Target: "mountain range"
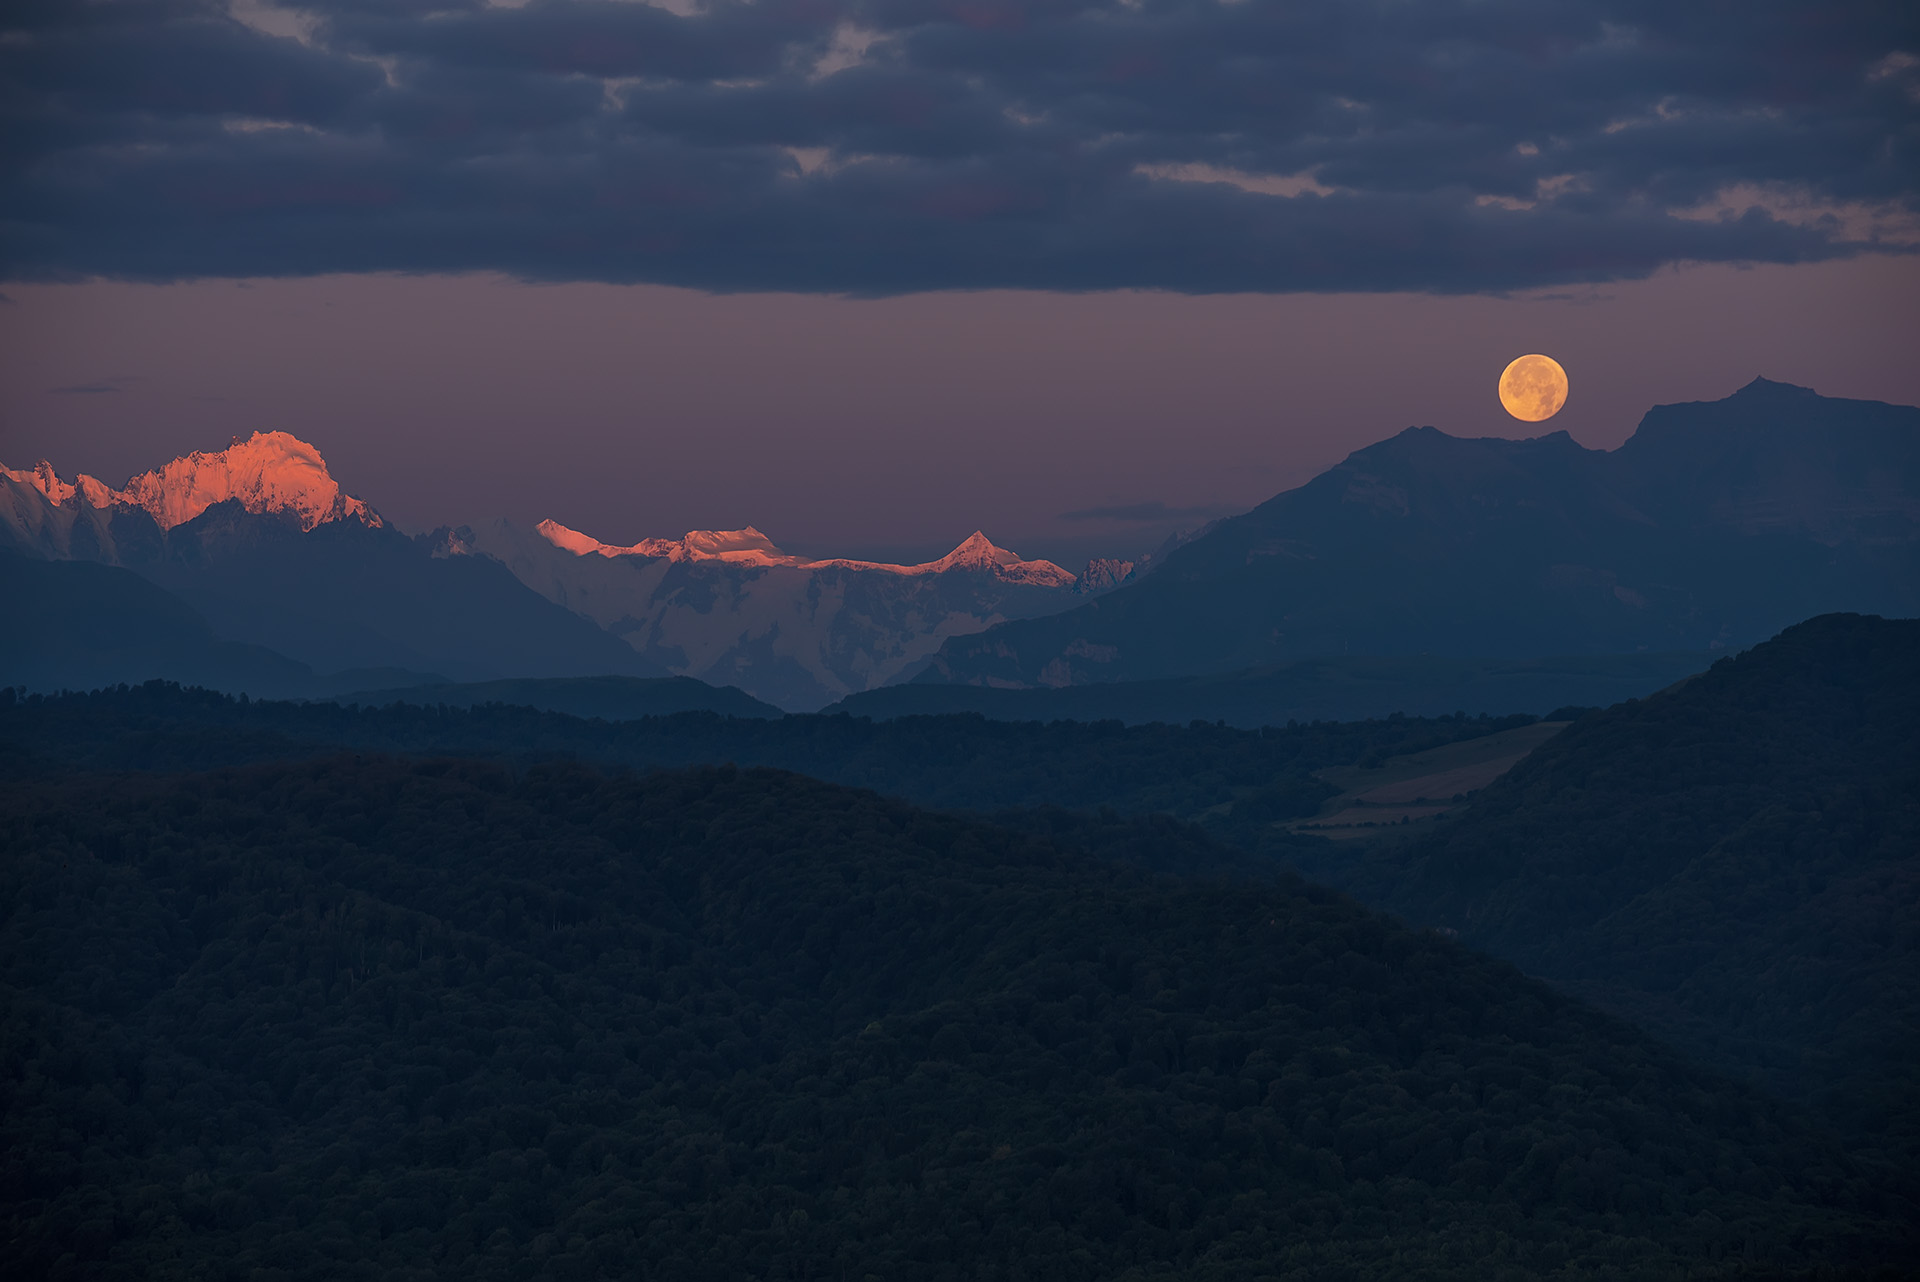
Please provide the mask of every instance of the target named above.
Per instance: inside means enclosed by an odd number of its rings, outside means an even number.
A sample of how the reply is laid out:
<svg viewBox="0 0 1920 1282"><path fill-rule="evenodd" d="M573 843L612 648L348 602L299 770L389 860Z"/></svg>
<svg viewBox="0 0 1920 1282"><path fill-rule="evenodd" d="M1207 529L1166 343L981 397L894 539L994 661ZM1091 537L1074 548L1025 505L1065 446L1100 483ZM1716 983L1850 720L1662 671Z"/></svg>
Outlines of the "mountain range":
<svg viewBox="0 0 1920 1282"><path fill-rule="evenodd" d="M284 694L398 690L439 681L692 677L795 712L834 707L867 716L968 710L999 716L1221 719L1244 725L1403 711L1533 711L1642 695L1801 619L1832 610L1920 614L1920 411L1758 380L1722 401L1655 407L1618 450L1585 450L1563 431L1530 440L1465 439L1418 427L1359 451L1313 480L1140 562L1093 560L1082 574L1003 550L978 531L943 558L912 565L790 555L754 527L613 545L549 519L529 527L504 519L408 535L339 485L314 447L277 431L181 458L114 488L88 475L64 481L49 463L0 475L0 572L22 583L21 556L55 566L32 572L42 604L90 602L0 645L0 680L94 682L164 676ZM88 561L130 571L149 586L95 574L67 582ZM1042 696L1099 685L1099 696Z"/></svg>
<svg viewBox="0 0 1920 1282"><path fill-rule="evenodd" d="M1906 617L1920 612L1920 409L1819 396L1810 390L1760 379L1722 401L1658 406L1618 450L1586 450L1563 431L1530 440L1461 439L1418 427L1356 452L1334 468L1175 550L1153 574L1065 612L947 641L918 681L993 687L1059 687L1225 673L1325 656L1429 655L1488 658L1744 648L1812 614L1848 609Z"/></svg>
<svg viewBox="0 0 1920 1282"><path fill-rule="evenodd" d="M410 537L339 486L314 447L282 432L265 432L216 452L192 453L114 489L87 475L65 482L46 461L29 470L0 469L0 548L61 566L94 561L130 571L178 601L162 605L147 586L63 568L35 573L43 601L87 599L81 647L51 640L58 620L45 620L40 642L6 642L7 679L35 684L173 677L281 694L407 686L428 678L463 682L610 675L640 678L691 676L741 689L789 708L808 708L880 684L927 657L949 636L1070 604L1089 583L1052 562L1022 560L977 532L942 559L913 566L786 555L757 530L704 531L622 547L607 545L548 520L529 530L504 520ZM189 659L179 637L140 659L150 617L178 622L191 616L209 632ZM1124 581L1134 567L1105 561L1096 565L1101 587ZM257 655L219 649L232 643L270 652L286 662L262 666ZM101 642L102 621L117 618L122 639Z"/></svg>
<svg viewBox="0 0 1920 1282"><path fill-rule="evenodd" d="M448 551L496 560L544 598L591 619L663 669L738 688L792 710L811 710L851 693L872 689L908 673L948 639L1004 621L1057 611L1081 599L1082 579L1052 562L1024 560L976 532L943 558L910 566L845 559L808 559L784 553L758 530L696 531L676 540L652 539L627 547L611 546L548 520L531 530L500 520L439 534Z"/></svg>
<svg viewBox="0 0 1920 1282"><path fill-rule="evenodd" d="M410 537L340 490L315 449L284 433L259 433L220 452L188 455L112 491L86 475L68 486L48 466L0 475L0 531L19 552L57 561L97 561L129 570L185 602L225 641L261 646L315 670L388 669L474 680L499 676L668 675L588 621L535 596L495 562L441 559L427 540ZM120 625L136 638L144 627L145 613L130 605Z"/></svg>

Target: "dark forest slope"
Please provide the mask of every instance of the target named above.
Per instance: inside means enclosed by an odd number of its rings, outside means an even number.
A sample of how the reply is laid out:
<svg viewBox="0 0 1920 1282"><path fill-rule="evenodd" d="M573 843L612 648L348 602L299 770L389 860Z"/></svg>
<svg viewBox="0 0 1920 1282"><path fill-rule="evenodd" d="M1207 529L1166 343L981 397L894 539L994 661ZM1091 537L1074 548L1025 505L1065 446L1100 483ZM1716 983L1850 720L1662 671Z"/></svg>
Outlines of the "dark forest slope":
<svg viewBox="0 0 1920 1282"><path fill-rule="evenodd" d="M785 775L717 770L610 779L578 768L340 758L183 778L38 779L4 788L0 1232L16 1275L185 1276L1114 1278L1784 1276L1896 1258L1881 1228L1911 1208L1875 1188L1875 1173L1810 1138L1787 1111L1682 1065L1634 1032L1495 963L1292 882L1173 880L1061 844Z"/></svg>
<svg viewBox="0 0 1920 1282"><path fill-rule="evenodd" d="M1419 843L1377 849L1356 865L1328 862L1314 871L1415 921L1457 928L1464 938L1630 1017L1707 1061L1751 1075L1915 1149L1920 1137L1920 621L1830 615L1810 621L1663 694L1584 717L1486 790L1464 816Z"/></svg>

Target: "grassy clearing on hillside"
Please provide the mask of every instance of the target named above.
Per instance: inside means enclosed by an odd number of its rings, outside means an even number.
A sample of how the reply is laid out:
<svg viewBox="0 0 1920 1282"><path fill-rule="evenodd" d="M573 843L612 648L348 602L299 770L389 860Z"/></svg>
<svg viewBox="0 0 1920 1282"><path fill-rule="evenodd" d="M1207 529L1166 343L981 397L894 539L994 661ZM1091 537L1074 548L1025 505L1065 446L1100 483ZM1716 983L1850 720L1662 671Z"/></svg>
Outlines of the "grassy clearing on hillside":
<svg viewBox="0 0 1920 1282"><path fill-rule="evenodd" d="M1313 776L1343 790L1325 802L1314 815L1289 825L1290 829L1342 840L1374 835L1383 827L1419 824L1440 818L1459 806L1464 798L1493 782L1571 723L1566 721L1547 721L1388 759L1377 765L1358 764L1316 770Z"/></svg>

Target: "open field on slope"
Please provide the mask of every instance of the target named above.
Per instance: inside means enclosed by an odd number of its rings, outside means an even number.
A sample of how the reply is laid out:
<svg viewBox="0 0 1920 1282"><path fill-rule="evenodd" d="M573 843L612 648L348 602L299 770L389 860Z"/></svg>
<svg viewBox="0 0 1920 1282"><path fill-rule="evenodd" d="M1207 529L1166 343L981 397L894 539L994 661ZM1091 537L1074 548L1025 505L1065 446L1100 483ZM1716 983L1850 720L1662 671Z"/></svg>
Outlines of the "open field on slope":
<svg viewBox="0 0 1920 1282"><path fill-rule="evenodd" d="M1571 723L1564 721L1544 721L1475 739L1392 758L1373 768L1361 765L1327 768L1314 774L1343 791L1326 802L1314 816L1290 824L1291 829L1338 839L1375 835L1381 827L1417 824L1444 815L1468 795L1486 786Z"/></svg>

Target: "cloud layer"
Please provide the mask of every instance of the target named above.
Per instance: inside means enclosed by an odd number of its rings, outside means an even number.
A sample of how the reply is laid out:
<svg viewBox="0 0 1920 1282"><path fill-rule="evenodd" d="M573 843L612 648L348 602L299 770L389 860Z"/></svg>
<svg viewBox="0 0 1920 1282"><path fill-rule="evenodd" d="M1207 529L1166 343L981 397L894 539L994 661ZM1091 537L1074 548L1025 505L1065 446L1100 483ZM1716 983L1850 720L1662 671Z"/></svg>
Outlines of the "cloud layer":
<svg viewBox="0 0 1920 1282"><path fill-rule="evenodd" d="M624 0L536 0L516 8L437 0L328 0L288 10L179 0L19 0L0 26L0 278L185 277L498 270L534 279L661 282L709 289L886 292L956 288L1492 291L1635 277L1679 261L1801 262L1913 245L1920 206L1920 21L1911 7L1874 0L1809 3L1647 0L1236 0L767 0L661 7Z"/></svg>

